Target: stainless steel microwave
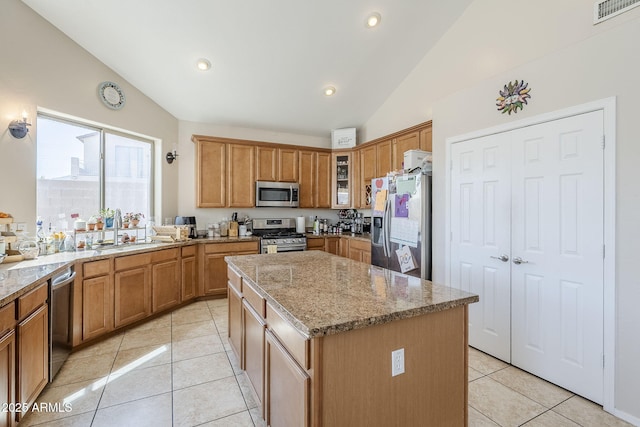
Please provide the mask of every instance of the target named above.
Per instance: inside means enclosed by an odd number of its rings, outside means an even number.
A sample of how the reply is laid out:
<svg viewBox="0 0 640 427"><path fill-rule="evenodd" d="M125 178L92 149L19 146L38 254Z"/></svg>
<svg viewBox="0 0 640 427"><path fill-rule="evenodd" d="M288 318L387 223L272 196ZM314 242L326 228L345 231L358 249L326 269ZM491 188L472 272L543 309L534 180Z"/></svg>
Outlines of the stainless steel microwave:
<svg viewBox="0 0 640 427"><path fill-rule="evenodd" d="M256 181L256 207L290 207L292 208L299 207L299 184L297 183L276 182L262 181Z"/></svg>

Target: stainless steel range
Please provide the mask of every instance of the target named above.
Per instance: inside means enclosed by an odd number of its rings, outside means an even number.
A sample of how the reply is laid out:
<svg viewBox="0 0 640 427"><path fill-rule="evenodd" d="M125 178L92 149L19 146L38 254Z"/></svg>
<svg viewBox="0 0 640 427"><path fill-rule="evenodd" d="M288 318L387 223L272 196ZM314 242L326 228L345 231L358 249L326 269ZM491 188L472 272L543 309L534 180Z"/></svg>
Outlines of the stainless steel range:
<svg viewBox="0 0 640 427"><path fill-rule="evenodd" d="M304 234L296 232L295 218L284 218L280 219L253 219L253 234L261 238L260 248L261 253L299 251L306 251L306 238Z"/></svg>

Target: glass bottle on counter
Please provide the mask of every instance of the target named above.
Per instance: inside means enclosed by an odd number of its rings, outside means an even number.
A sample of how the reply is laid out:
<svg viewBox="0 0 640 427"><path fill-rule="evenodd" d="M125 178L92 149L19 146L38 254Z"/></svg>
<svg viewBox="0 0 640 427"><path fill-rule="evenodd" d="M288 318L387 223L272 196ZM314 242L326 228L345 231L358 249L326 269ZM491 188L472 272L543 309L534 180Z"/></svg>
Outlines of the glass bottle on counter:
<svg viewBox="0 0 640 427"><path fill-rule="evenodd" d="M223 218L219 225L220 230L220 234L222 237L226 237L228 234L228 220L225 216L225 218Z"/></svg>

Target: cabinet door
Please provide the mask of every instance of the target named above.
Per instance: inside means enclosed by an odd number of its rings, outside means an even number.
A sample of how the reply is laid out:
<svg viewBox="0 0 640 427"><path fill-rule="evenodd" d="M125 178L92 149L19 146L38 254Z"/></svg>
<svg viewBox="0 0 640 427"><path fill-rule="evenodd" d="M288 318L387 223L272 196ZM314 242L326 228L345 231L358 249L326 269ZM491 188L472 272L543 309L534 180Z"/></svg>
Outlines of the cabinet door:
<svg viewBox="0 0 640 427"><path fill-rule="evenodd" d="M195 256L191 256L182 258L182 264L181 273L182 277L181 284L181 301L186 301L192 299L196 296L197 288L197 262Z"/></svg>
<svg viewBox="0 0 640 427"><path fill-rule="evenodd" d="M146 266L123 271L116 272L114 281L115 299L114 305L115 317L115 327L117 328L144 318L150 314L151 302L150 287L149 268Z"/></svg>
<svg viewBox="0 0 640 427"><path fill-rule="evenodd" d="M204 269L205 273L204 282L204 295L220 295L226 294L226 289L227 285L226 281L227 273L227 265L224 259L224 257L232 254L228 253L219 253L215 254L205 254L205 264Z"/></svg>
<svg viewBox="0 0 640 427"><path fill-rule="evenodd" d="M325 242L324 243L324 238L310 237L312 238L307 238L307 250L324 250Z"/></svg>
<svg viewBox="0 0 640 427"><path fill-rule="evenodd" d="M376 160L376 146L369 146L359 151L360 163L360 179L358 192L360 197L359 204L361 208L370 208L371 181L377 177Z"/></svg>
<svg viewBox="0 0 640 427"><path fill-rule="evenodd" d="M229 179L227 189L228 207L244 207L251 208L255 207L255 150L254 146L235 144L227 144L228 166L228 175Z"/></svg>
<svg viewBox="0 0 640 427"><path fill-rule="evenodd" d="M180 262L176 259L156 263L152 265L152 313L164 310L175 305L179 304L180 300L181 287L180 280Z"/></svg>
<svg viewBox="0 0 640 427"><path fill-rule="evenodd" d="M278 181L278 167L277 148L257 146L256 149L256 180L263 181Z"/></svg>
<svg viewBox="0 0 640 427"><path fill-rule="evenodd" d="M363 260L362 254L362 250L361 250L357 248L350 247L348 253L348 258L349 258L356 261L362 262Z"/></svg>
<svg viewBox="0 0 640 427"><path fill-rule="evenodd" d="M32 404L49 381L49 344L48 305L43 305L37 310L17 325L17 342L18 347L17 356L17 402ZM23 414L18 414L18 422Z"/></svg>
<svg viewBox="0 0 640 427"><path fill-rule="evenodd" d="M226 207L226 143L206 141L198 141L196 146L197 152L196 182L197 190L197 207L205 208Z"/></svg>
<svg viewBox="0 0 640 427"><path fill-rule="evenodd" d="M12 404L16 402L15 397L15 333L13 329L0 338L0 402ZM15 414L11 411L2 411L0 414L0 427L8 427L14 425Z"/></svg>
<svg viewBox="0 0 640 427"><path fill-rule="evenodd" d="M278 148L278 181L285 182L298 182L298 150L292 149Z"/></svg>
<svg viewBox="0 0 640 427"><path fill-rule="evenodd" d="M95 338L113 330L114 318L112 309L111 276L107 275L104 275L93 278L82 280L82 339L87 340Z"/></svg>
<svg viewBox="0 0 640 427"><path fill-rule="evenodd" d="M337 255L339 254L339 246L340 238L338 237L326 237L325 240L325 245L324 250L329 253Z"/></svg>
<svg viewBox="0 0 640 427"><path fill-rule="evenodd" d="M310 379L306 372L301 368L273 334L267 329L265 333L265 410L267 426L297 426L304 427L309 426Z"/></svg>
<svg viewBox="0 0 640 427"><path fill-rule="evenodd" d="M240 293L237 292L233 286L228 286L228 331L229 343L237 358L240 364L240 368L244 370L244 366L242 356L242 340L243 338L242 333L243 329L242 324L242 297Z"/></svg>
<svg viewBox="0 0 640 427"><path fill-rule="evenodd" d="M350 240L347 238L340 238L339 241L339 246L340 256L345 257L349 257L349 249L350 245L349 244Z"/></svg>
<svg viewBox="0 0 640 427"><path fill-rule="evenodd" d="M432 128L430 125L429 127L420 131L420 149L425 151L432 152Z"/></svg>
<svg viewBox="0 0 640 427"><path fill-rule="evenodd" d="M322 208L331 208L331 154L327 152L316 152L316 183L312 190L316 196L316 202L315 207Z"/></svg>
<svg viewBox="0 0 640 427"><path fill-rule="evenodd" d="M259 400L258 404L261 406L264 398L263 394L264 366L264 344L265 322L263 318L253 310L253 306L252 308L245 298L242 305L242 316L244 328L243 347L244 369L254 390Z"/></svg>
<svg viewBox="0 0 640 427"><path fill-rule="evenodd" d="M415 150L420 149L420 135L418 131L407 134L399 136L395 139L394 148L394 163L393 161L394 170L402 169L404 160L404 152L410 150Z"/></svg>
<svg viewBox="0 0 640 427"><path fill-rule="evenodd" d="M387 140L376 144L376 177L385 176L389 172L393 170L392 155L392 140Z"/></svg>
<svg viewBox="0 0 640 427"><path fill-rule="evenodd" d="M352 168L352 153L349 152L332 153L332 208L337 209L350 208L351 204L352 180L351 182Z"/></svg>
<svg viewBox="0 0 640 427"><path fill-rule="evenodd" d="M316 153L312 151L299 151L299 208L310 208L315 207L316 156Z"/></svg>

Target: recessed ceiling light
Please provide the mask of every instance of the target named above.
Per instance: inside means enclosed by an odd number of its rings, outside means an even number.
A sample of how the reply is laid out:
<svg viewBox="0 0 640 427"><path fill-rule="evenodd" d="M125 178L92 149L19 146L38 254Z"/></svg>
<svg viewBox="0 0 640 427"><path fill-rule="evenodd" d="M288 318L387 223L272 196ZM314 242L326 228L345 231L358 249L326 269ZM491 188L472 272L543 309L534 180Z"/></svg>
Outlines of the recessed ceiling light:
<svg viewBox="0 0 640 427"><path fill-rule="evenodd" d="M211 67L211 62L208 60L204 58L200 58L197 62L197 68L202 71L206 71L210 69Z"/></svg>
<svg viewBox="0 0 640 427"><path fill-rule="evenodd" d="M332 96L334 95L336 91L335 87L331 86L328 86L324 88L324 92L325 96Z"/></svg>
<svg viewBox="0 0 640 427"><path fill-rule="evenodd" d="M368 28L372 28L378 25L381 21L381 15L377 12L373 12L366 18L365 25Z"/></svg>

